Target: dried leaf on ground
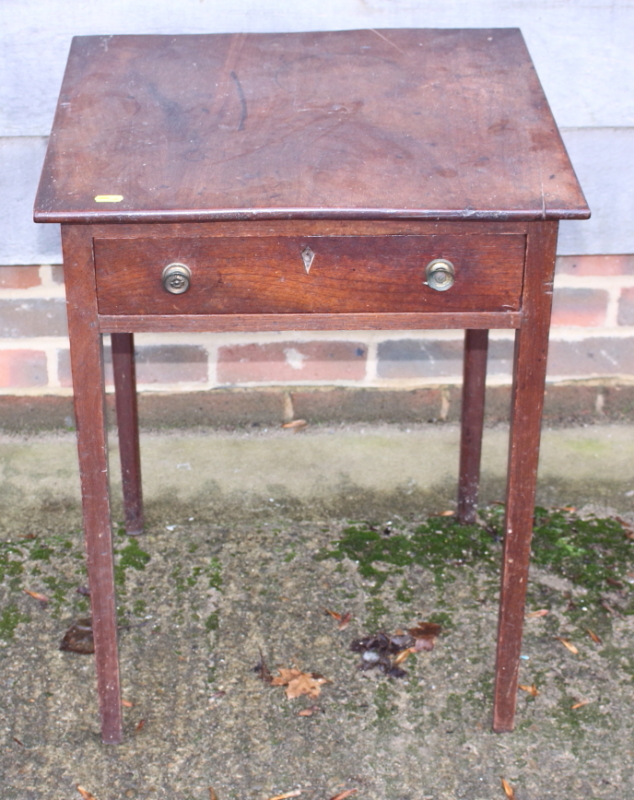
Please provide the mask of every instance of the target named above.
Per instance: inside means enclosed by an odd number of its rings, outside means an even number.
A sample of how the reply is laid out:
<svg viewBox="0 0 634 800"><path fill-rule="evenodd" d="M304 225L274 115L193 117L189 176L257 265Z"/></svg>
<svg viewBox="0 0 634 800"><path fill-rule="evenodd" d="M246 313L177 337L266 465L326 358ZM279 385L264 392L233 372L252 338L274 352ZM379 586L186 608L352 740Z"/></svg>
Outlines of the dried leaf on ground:
<svg viewBox="0 0 634 800"><path fill-rule="evenodd" d="M339 793L331 798L329 800L344 800L359 791L356 787L353 789L349 789Z"/></svg>
<svg viewBox="0 0 634 800"><path fill-rule="evenodd" d="M122 705L127 708L131 708L135 705L132 702L124 699L121 702Z"/></svg>
<svg viewBox="0 0 634 800"><path fill-rule="evenodd" d="M92 619L89 617L76 620L68 629L65 633L61 642L59 649L63 651L73 652L83 654L90 654L94 653L94 643L92 625Z"/></svg>
<svg viewBox="0 0 634 800"><path fill-rule="evenodd" d="M594 643L598 644L602 644L602 640L595 632L590 629L586 629L586 631Z"/></svg>
<svg viewBox="0 0 634 800"><path fill-rule="evenodd" d="M290 700L305 694L312 698L318 697L321 691L321 686L329 681L318 673L305 673L297 669L294 669L278 668L279 676L272 678L271 684L275 686L286 686L286 694Z"/></svg>
<svg viewBox="0 0 634 800"><path fill-rule="evenodd" d="M302 419L298 419L283 424L282 427L284 429L298 430L303 428L307 426L307 421Z"/></svg>
<svg viewBox="0 0 634 800"><path fill-rule="evenodd" d="M548 615L549 611L548 609L540 609L526 614L526 619L531 619L544 617L544 616Z"/></svg>
<svg viewBox="0 0 634 800"><path fill-rule="evenodd" d="M534 683L530 685L518 685L518 688L528 693L533 697L537 697L539 695L539 691Z"/></svg>
<svg viewBox="0 0 634 800"><path fill-rule="evenodd" d="M76 786L77 790L81 795L84 800L96 800L95 796L90 792L78 784Z"/></svg>
<svg viewBox="0 0 634 800"><path fill-rule="evenodd" d="M352 615L349 611L342 615L329 609L324 609L325 613L333 617L338 623L338 629L341 630L345 629L348 625L352 618Z"/></svg>
<svg viewBox="0 0 634 800"><path fill-rule="evenodd" d="M350 612L346 612L341 619L338 625L338 630L344 630L349 624L352 618L352 614Z"/></svg>
<svg viewBox="0 0 634 800"><path fill-rule="evenodd" d="M260 678L267 683L272 683L272 676L269 670L261 650L260 651L260 660L253 669L254 672L258 673Z"/></svg>
<svg viewBox="0 0 634 800"><path fill-rule="evenodd" d="M435 623L419 622L417 626L408 630L408 633L415 638L414 649L416 652L425 651L430 651L434 648L436 639L441 632L441 626Z"/></svg>
<svg viewBox="0 0 634 800"><path fill-rule="evenodd" d="M398 666L406 660L412 653L416 651L415 647L411 647L404 650L399 653L395 658L393 662L393 666Z"/></svg>
<svg viewBox="0 0 634 800"><path fill-rule="evenodd" d="M209 787L209 800L218 800L218 796L215 791L213 787Z"/></svg>
<svg viewBox="0 0 634 800"><path fill-rule="evenodd" d="M584 700L574 704L571 706L571 710L575 710L580 708L583 707L591 702L590 700Z"/></svg>
<svg viewBox="0 0 634 800"><path fill-rule="evenodd" d="M412 628L408 629L408 633L415 638L436 637L441 633L441 627L438 623L423 622L419 622L417 626Z"/></svg>
<svg viewBox="0 0 634 800"><path fill-rule="evenodd" d="M308 717L313 715L322 711L320 707L316 705L313 705L298 712L298 716Z"/></svg>
<svg viewBox="0 0 634 800"><path fill-rule="evenodd" d="M377 668L392 677L405 677L408 673L399 666L410 654L424 650L433 650L437 635L441 632L441 626L434 623L420 622L416 627L409 629L407 634L400 630L390 635L381 632L352 641L350 649L363 655L359 668L365 670Z"/></svg>
<svg viewBox="0 0 634 800"><path fill-rule="evenodd" d="M144 728L146 721L145 719L141 719L137 724L135 727L135 733L138 733Z"/></svg>
<svg viewBox="0 0 634 800"><path fill-rule="evenodd" d="M556 636L558 637L554 637L563 644L569 651L575 655L579 653L577 647L568 640L562 637Z"/></svg>
<svg viewBox="0 0 634 800"><path fill-rule="evenodd" d="M24 593L30 596L35 600L39 601L42 606L46 606L50 602L49 598L45 595L37 592L30 591L26 589L23 589Z"/></svg>
<svg viewBox="0 0 634 800"><path fill-rule="evenodd" d="M287 792L267 799L270 800L287 800L288 798L292 798L300 796L302 794L302 790L294 790Z"/></svg>
<svg viewBox="0 0 634 800"><path fill-rule="evenodd" d="M630 539L634 539L634 527L629 523L625 520L619 516L614 517L618 523L619 522L623 528L626 538Z"/></svg>
<svg viewBox="0 0 634 800"><path fill-rule="evenodd" d="M501 784L506 796L510 800L515 800L516 796L513 788L505 778L501 778Z"/></svg>
<svg viewBox="0 0 634 800"><path fill-rule="evenodd" d="M377 668L392 677L403 677L408 673L393 663L393 658L403 650L413 646L415 642L415 638L408 634L396 634L392 636L380 632L374 635L355 640L350 644L350 649L363 655L359 668L365 670Z"/></svg>

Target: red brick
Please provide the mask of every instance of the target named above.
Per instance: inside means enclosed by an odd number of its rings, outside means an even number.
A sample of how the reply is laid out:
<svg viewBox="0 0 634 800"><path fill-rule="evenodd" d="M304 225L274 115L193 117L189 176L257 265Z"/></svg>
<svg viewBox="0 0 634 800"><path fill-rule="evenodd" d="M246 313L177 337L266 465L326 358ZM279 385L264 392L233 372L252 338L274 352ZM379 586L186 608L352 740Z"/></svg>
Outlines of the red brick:
<svg viewBox="0 0 634 800"><path fill-rule="evenodd" d="M64 336L67 332L66 304L63 298L47 299L26 299L0 300L0 336L7 338L33 337L40 336Z"/></svg>
<svg viewBox="0 0 634 800"><path fill-rule="evenodd" d="M136 347L136 372L138 384L198 382L206 382L208 378L208 355L204 348L193 345L158 345ZM58 376L61 385L67 387L72 386L69 350L59 351L58 362ZM110 347L105 347L104 352L104 367L106 384L111 386L113 382Z"/></svg>
<svg viewBox="0 0 634 800"><path fill-rule="evenodd" d="M139 401L140 424L144 429L170 428L183 429L202 426L221 428L279 426L284 418L284 401L287 389L222 389L181 393L161 393L141 394ZM295 418L303 417L310 422L393 422L405 424L437 418L439 389L419 390L377 390L354 387L342 389L310 389L292 395L297 402ZM567 385L551 385L547 386L544 421L554 423L609 421L634 421L634 385L588 385L581 382ZM29 397L0 394L0 430L16 432L73 428L72 398L51 396ZM486 404L486 419L489 424L508 420L510 405L510 386L494 386L487 389ZM458 421L460 412L460 387L449 387L450 400L447 421ZM110 394L107 399L109 421L115 421L114 397ZM603 408L598 410L597 395L603 397Z"/></svg>
<svg viewBox="0 0 634 800"><path fill-rule="evenodd" d="M30 396L0 395L0 429L14 433L21 433L48 430L70 429L74 428L74 422L73 401L71 397L62 397L50 395L40 396Z"/></svg>
<svg viewBox="0 0 634 800"><path fill-rule="evenodd" d="M291 383L305 381L359 380L365 377L367 350L363 343L320 341L301 343L291 341L261 345L253 344L221 347L218 354L218 380L223 383L259 382L263 383L283 381Z"/></svg>
<svg viewBox="0 0 634 800"><path fill-rule="evenodd" d="M41 282L40 280L39 267L35 266L0 266L0 289L21 289L39 286Z"/></svg>
<svg viewBox="0 0 634 800"><path fill-rule="evenodd" d="M552 324L556 326L599 326L604 325L609 296L608 292L599 289L569 288L561 288L554 291Z"/></svg>
<svg viewBox="0 0 634 800"><path fill-rule="evenodd" d="M25 350L6 350L0 351L0 388L23 388L45 386L48 380L46 354L41 351L23 349Z"/></svg>
<svg viewBox="0 0 634 800"><path fill-rule="evenodd" d="M594 337L578 341L563 341L551 340L549 347L548 362L548 374L553 377L564 376L586 377L597 376L634 375L634 337Z"/></svg>
<svg viewBox="0 0 634 800"><path fill-rule="evenodd" d="M137 380L138 384L163 383L206 382L208 378L208 353L204 347L193 345L157 345L139 347L136 351L136 368ZM106 353L106 359L107 369L110 370L110 349Z"/></svg>
<svg viewBox="0 0 634 800"><path fill-rule="evenodd" d="M634 288L625 288L622 289L619 301L618 316L618 325L634 325Z"/></svg>
<svg viewBox="0 0 634 800"><path fill-rule="evenodd" d="M391 379L431 378L453 378L462 376L464 341L456 339L449 340L417 339L399 339L381 342L378 347L378 365L377 372L379 377ZM487 371L489 375L506 375L512 372L513 342L510 340L491 340L489 344L489 354Z"/></svg>
<svg viewBox="0 0 634 800"><path fill-rule="evenodd" d="M568 384L546 384L543 418L546 423L559 423L589 421L594 419L601 418L601 412L597 411L599 404L599 395L604 393L604 388L596 385L587 385L577 382Z"/></svg>
<svg viewBox="0 0 634 800"><path fill-rule="evenodd" d="M604 398L603 415L607 418L634 421L634 386L630 385L618 385L605 387L602 393Z"/></svg>
<svg viewBox="0 0 634 800"><path fill-rule="evenodd" d="M584 276L613 276L634 274L634 255L585 255L583 256L561 256L557 258L556 273Z"/></svg>
<svg viewBox="0 0 634 800"><path fill-rule="evenodd" d="M407 390L360 389L355 387L337 388L328 388L322 389L310 389L294 391L291 395L294 417L304 419L310 422L424 422L440 419L442 405L442 394L440 389L434 388Z"/></svg>
<svg viewBox="0 0 634 800"><path fill-rule="evenodd" d="M286 391L280 388L270 389L251 388L241 389L220 389L174 393L141 393L139 400L139 416L141 427L152 429L168 427L177 428L186 428L202 426L219 428L240 427L280 426L284 420Z"/></svg>

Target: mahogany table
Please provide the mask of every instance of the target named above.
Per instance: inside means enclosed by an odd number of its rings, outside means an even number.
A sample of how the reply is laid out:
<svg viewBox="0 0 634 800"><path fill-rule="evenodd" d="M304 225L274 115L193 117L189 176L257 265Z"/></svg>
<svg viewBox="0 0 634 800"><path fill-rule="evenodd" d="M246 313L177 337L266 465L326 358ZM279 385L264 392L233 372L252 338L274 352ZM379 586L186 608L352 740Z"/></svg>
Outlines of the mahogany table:
<svg viewBox="0 0 634 800"><path fill-rule="evenodd" d="M142 530L141 486L132 334L139 331L403 330L446 328L466 329L458 516L473 521L477 502L488 334L490 327L516 330L506 513L497 653L493 728L502 732L513 728L536 478L558 220L587 218L589 213L519 30L489 30L385 30L276 34L79 37L73 41L35 207L36 222L61 222L85 532L103 741L117 744L122 738L104 394L102 335L111 334L127 528L132 535Z"/></svg>

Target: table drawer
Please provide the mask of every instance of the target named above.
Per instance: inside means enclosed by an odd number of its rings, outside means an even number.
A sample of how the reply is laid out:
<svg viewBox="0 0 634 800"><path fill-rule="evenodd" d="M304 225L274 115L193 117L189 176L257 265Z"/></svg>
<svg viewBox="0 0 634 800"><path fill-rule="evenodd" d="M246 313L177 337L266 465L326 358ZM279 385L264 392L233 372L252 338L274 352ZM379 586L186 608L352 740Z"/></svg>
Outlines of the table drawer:
<svg viewBox="0 0 634 800"><path fill-rule="evenodd" d="M506 311L519 310L523 279L525 236L518 234L488 235L451 235L191 237L112 239L94 239L94 246L99 313L110 315L341 313ZM426 266L435 259L447 259L455 270L454 284L447 291L437 291L426 284ZM165 267L173 263L185 264L190 272L189 288L183 294L172 294L164 288L162 278Z"/></svg>

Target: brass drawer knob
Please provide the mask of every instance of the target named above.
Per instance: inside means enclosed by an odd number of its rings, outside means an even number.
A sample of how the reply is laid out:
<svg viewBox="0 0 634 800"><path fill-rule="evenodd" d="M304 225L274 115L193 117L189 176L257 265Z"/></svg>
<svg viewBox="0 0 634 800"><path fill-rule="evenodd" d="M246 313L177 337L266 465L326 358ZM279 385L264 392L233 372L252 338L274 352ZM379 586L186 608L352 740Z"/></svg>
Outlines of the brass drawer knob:
<svg viewBox="0 0 634 800"><path fill-rule="evenodd" d="M452 263L445 259L434 259L426 266L426 282L429 287L437 291L445 291L449 289L453 286L455 273L454 267Z"/></svg>
<svg viewBox="0 0 634 800"><path fill-rule="evenodd" d="M190 288L191 274L190 270L185 264L175 262L166 266L162 274L162 281L164 289L171 294L183 294Z"/></svg>

